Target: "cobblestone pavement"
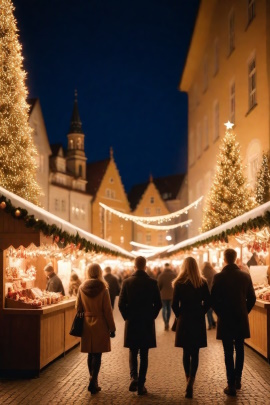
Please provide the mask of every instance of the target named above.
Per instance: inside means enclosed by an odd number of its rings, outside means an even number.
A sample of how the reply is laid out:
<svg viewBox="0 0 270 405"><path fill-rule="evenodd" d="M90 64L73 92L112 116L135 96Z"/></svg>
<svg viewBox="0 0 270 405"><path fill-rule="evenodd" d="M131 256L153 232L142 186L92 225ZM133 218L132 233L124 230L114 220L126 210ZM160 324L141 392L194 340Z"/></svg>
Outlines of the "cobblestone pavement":
<svg viewBox="0 0 270 405"><path fill-rule="evenodd" d="M128 349L123 348L123 328L124 324L119 313L116 302L114 312L117 329L116 338L112 340L112 352L103 354L99 382L102 387L101 392L93 396L87 391L88 381L87 354L81 354L78 346L42 370L39 378L26 380L0 380L0 404L21 405L87 405L138 405L210 404L214 405L225 404L250 405L257 404L270 405L270 367L266 360L249 348L245 346L245 362L243 376L243 386L235 398L226 396L223 392L226 382L222 345L215 338L215 330L208 331L208 348L201 349L199 367L194 387L194 399L184 399L185 379L182 364L182 349L174 347L174 331L165 332L161 312L156 322L157 338L157 348L149 350L149 365L146 384L148 395L142 397L128 391L129 382Z"/></svg>

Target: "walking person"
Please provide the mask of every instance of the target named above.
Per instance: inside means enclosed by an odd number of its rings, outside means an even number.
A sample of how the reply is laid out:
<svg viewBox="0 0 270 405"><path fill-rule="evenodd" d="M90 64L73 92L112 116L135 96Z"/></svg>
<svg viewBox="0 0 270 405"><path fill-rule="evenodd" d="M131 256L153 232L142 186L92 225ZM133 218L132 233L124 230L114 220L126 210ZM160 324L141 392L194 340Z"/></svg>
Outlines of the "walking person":
<svg viewBox="0 0 270 405"><path fill-rule="evenodd" d="M146 259L140 256L135 259L135 270L134 274L124 281L120 292L119 301L119 309L125 321L124 347L129 348L129 361L131 382L129 388L130 391L137 391L138 395L142 395L147 394L147 390L145 386L146 377L148 366L148 352L150 348L156 347L155 319L156 319L162 306L160 295L156 280L150 278L146 272ZM140 358L140 365L138 373L138 354Z"/></svg>
<svg viewBox="0 0 270 405"><path fill-rule="evenodd" d="M211 292L213 281L215 274L217 274L216 270L213 268L209 262L204 262L201 273L202 273L202 276L206 279L209 290L211 294ZM213 313L213 309L210 307L208 311L207 311L208 329L209 330L216 327L216 321L214 320Z"/></svg>
<svg viewBox="0 0 270 405"><path fill-rule="evenodd" d="M172 282L175 278L176 277L175 273L171 270L169 263L165 263L164 269L160 274L157 279L161 297L162 303L162 314L166 331L170 330L169 329L169 324L171 313L171 304L173 295L173 291Z"/></svg>
<svg viewBox="0 0 270 405"><path fill-rule="evenodd" d="M205 315L210 306L210 295L206 280L201 275L196 260L192 257L187 257L184 261L181 270L179 274L173 282L174 288L172 306L174 312L177 319L175 342L175 347L183 347L183 363L187 384L185 398L193 398L193 387L199 363L199 349L207 346L207 340Z"/></svg>
<svg viewBox="0 0 270 405"><path fill-rule="evenodd" d="M236 389L241 389L241 380L244 361L244 339L250 337L248 314L251 310L256 302L256 298L250 275L245 272L241 271L235 263L237 255L235 249L226 249L224 252L224 258L225 266L220 273L215 275L211 292L213 308L218 317L216 338L222 340L224 351L227 380L228 384L224 391L225 395L236 396ZM236 353L234 362L234 349Z"/></svg>
<svg viewBox="0 0 270 405"><path fill-rule="evenodd" d="M88 353L88 357L87 361L90 377L90 381L88 387L88 391L95 395L101 389L98 385L98 376L101 364L102 353L111 351L110 337L115 337L115 326L109 294L108 286L102 275L102 270L99 264L93 263L88 267L87 271L88 279L79 287L76 306L78 312L84 312L84 318L83 333L81 339L81 352Z"/></svg>
<svg viewBox="0 0 270 405"><path fill-rule="evenodd" d="M112 308L114 309L114 305L116 296L118 296L120 292L120 285L118 280L116 276L114 276L111 272L111 267L107 266L104 270L105 274L104 278L108 284L111 303Z"/></svg>

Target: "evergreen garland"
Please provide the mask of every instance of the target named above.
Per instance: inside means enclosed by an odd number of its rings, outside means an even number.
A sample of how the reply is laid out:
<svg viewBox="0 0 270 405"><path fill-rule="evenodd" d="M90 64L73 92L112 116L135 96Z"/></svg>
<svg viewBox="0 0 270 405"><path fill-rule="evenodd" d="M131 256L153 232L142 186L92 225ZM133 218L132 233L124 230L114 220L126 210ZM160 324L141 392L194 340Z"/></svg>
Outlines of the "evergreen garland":
<svg viewBox="0 0 270 405"><path fill-rule="evenodd" d="M265 203L270 200L270 180L269 159L269 153L263 153L261 166L259 170L257 175L256 194L256 200L259 205L261 205Z"/></svg>

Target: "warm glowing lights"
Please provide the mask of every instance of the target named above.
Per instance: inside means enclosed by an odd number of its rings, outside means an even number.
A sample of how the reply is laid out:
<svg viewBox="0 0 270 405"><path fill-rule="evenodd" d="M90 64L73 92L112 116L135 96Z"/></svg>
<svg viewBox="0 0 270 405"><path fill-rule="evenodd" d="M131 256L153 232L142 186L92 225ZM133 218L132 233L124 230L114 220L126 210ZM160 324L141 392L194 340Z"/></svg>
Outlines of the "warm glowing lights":
<svg viewBox="0 0 270 405"><path fill-rule="evenodd" d="M228 122L223 124L225 125L227 130L232 129L234 125L234 124L229 121L226 121Z"/></svg>
<svg viewBox="0 0 270 405"><path fill-rule="evenodd" d="M147 216L149 217L143 216L138 216L127 214L124 213L116 210L102 203L99 203L101 207L116 215L121 218L135 222L135 223L139 221L140 222L150 223L155 222L161 223L166 222L178 217L183 214L188 212L188 210L192 208L196 208L203 198L203 196L202 196L186 207L182 209L172 213L166 215L156 216Z"/></svg>

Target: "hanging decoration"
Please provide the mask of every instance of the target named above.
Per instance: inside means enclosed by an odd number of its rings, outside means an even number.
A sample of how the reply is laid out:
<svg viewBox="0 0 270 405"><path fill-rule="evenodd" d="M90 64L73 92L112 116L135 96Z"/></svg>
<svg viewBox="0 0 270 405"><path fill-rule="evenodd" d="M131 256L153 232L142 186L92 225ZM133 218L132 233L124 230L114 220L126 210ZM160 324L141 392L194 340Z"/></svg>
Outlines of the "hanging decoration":
<svg viewBox="0 0 270 405"><path fill-rule="evenodd" d="M202 196L189 205L184 208L172 213L164 215L158 216L137 216L129 214L126 214L122 212L116 210L102 203L99 203L100 206L104 208L104 210L108 211L116 215L121 218L135 222L137 221L142 222L149 223L156 222L161 223L166 222L178 217L183 214L187 214L190 209L194 207L196 209L198 205L202 200L204 196Z"/></svg>
<svg viewBox="0 0 270 405"><path fill-rule="evenodd" d="M136 223L138 225L148 229L159 230L170 230L174 229L178 227L188 226L192 221L191 219L186 221L172 225L163 225L161 226L157 225L145 224L142 222L138 221L134 221L134 223Z"/></svg>

